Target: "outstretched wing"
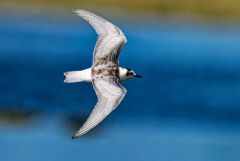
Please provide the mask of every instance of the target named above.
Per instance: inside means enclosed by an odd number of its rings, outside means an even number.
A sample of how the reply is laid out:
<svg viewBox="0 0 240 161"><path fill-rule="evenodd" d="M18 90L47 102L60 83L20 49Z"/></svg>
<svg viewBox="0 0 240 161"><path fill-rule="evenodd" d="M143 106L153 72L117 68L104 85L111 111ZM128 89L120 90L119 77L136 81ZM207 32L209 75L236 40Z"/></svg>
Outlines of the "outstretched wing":
<svg viewBox="0 0 240 161"><path fill-rule="evenodd" d="M84 134L86 133L97 125L109 114L118 106L124 97L126 93L126 89L119 84L117 80L113 78L109 79L101 79L97 78L93 80L93 86L97 96L98 100L98 101L90 115L87 120L79 130L73 137L74 138L79 137Z"/></svg>
<svg viewBox="0 0 240 161"><path fill-rule="evenodd" d="M95 44L93 63L94 65L105 64L110 61L118 65L119 65L118 60L119 54L124 45L127 41L126 37L125 36L121 30L117 27L103 18L92 13L88 11L82 10L77 10L76 13L88 22L96 31L98 35L98 39L96 45Z"/></svg>

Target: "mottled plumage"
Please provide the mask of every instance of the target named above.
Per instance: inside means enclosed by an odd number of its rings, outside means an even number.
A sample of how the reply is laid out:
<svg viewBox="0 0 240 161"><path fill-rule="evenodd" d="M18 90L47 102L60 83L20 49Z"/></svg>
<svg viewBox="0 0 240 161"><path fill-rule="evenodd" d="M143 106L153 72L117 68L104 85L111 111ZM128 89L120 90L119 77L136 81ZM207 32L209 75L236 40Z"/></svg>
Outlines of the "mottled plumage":
<svg viewBox="0 0 240 161"><path fill-rule="evenodd" d="M119 60L118 60L120 52L127 40L122 31L117 27L103 18L95 14L88 11L82 10L77 10L76 13L84 19L94 28L98 35L98 37L93 54L93 63L92 67L82 71L65 72L64 74L66 78L64 82L69 83L84 81L87 82L92 82L98 101L90 115L86 121L73 137L73 138L78 137L84 134L93 128L97 125L110 113L118 106L126 94L126 90L119 82L135 77L142 77L135 74L132 70L125 68L121 68L119 65Z"/></svg>

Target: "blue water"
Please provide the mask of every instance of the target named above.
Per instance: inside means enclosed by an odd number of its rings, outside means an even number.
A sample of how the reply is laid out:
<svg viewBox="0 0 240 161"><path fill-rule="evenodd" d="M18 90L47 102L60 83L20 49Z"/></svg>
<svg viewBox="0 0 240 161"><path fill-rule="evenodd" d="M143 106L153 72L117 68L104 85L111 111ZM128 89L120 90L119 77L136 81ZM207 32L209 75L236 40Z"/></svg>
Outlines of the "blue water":
<svg viewBox="0 0 240 161"><path fill-rule="evenodd" d="M96 97L91 85L82 83L74 84L64 84L62 72L83 69L91 66L92 52L96 39L96 34L89 26L78 18L66 17L62 19L52 17L12 16L0 16L0 71L1 75L0 84L0 140L1 144L0 153L4 161L27 161L33 160L37 161L94 160L137 160L204 161L224 160L239 161L240 137L240 87L240 30L236 27L224 24L208 24L174 21L170 22L162 20L145 24L120 21L118 24L126 34L128 41L120 57L121 64L131 68L137 73L143 75L145 79L137 79L122 83L128 90L126 97L117 110L112 113L102 124L88 135L78 140L70 140L71 136L86 118L92 109L96 101Z"/></svg>

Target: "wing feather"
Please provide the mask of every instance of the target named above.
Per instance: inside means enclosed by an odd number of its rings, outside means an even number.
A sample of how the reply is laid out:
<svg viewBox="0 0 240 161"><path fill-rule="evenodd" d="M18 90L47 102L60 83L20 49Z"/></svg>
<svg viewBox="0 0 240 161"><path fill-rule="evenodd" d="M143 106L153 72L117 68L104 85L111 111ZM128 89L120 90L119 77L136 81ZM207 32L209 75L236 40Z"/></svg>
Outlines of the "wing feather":
<svg viewBox="0 0 240 161"><path fill-rule="evenodd" d="M93 53L94 53L93 63L94 65L98 64L102 64L105 63L101 60L105 60L110 61L118 65L118 57L120 52L127 40L125 36L121 30L119 28L103 18L95 14L88 11L82 10L78 10L75 12L85 20L94 28L98 35L98 39Z"/></svg>
<svg viewBox="0 0 240 161"><path fill-rule="evenodd" d="M126 93L126 89L121 85L118 83L117 79L111 78L113 79L102 79L98 78L93 80L93 86L98 99L98 101L90 115L86 121L83 125L73 137L74 138L79 137L86 133L97 125L120 104Z"/></svg>

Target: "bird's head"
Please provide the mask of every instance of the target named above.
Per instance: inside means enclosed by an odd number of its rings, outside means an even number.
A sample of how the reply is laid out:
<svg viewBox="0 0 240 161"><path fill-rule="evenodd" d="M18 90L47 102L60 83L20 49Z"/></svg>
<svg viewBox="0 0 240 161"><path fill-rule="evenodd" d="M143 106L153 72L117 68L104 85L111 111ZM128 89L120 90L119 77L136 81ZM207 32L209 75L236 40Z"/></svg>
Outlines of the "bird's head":
<svg viewBox="0 0 240 161"><path fill-rule="evenodd" d="M127 69L126 76L126 77L133 78L143 78L143 76L136 74L132 69L128 68L125 69Z"/></svg>
<svg viewBox="0 0 240 161"><path fill-rule="evenodd" d="M136 74L132 69L128 68L121 68L120 71L120 80L122 81L127 80L131 78L143 78L143 76Z"/></svg>

